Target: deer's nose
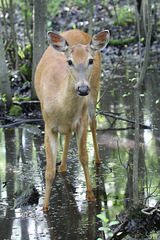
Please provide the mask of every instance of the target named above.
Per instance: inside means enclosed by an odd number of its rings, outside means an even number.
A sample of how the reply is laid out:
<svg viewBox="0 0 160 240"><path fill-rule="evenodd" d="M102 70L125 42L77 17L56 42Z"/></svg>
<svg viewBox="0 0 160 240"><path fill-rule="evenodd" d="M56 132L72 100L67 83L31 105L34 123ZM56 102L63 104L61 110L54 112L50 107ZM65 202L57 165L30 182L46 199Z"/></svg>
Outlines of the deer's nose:
<svg viewBox="0 0 160 240"><path fill-rule="evenodd" d="M78 87L77 92L77 94L81 96L85 96L89 94L90 90L91 89L87 86L80 86L82 87Z"/></svg>

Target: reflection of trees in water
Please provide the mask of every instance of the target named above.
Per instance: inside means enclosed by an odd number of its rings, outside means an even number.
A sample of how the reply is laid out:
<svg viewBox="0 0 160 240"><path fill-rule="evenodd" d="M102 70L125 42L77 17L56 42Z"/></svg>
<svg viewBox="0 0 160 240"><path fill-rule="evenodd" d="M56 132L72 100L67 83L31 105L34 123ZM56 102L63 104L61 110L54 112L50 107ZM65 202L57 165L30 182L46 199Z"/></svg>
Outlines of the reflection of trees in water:
<svg viewBox="0 0 160 240"><path fill-rule="evenodd" d="M6 161L6 170L5 174L6 174L5 180L6 184L5 188L6 188L7 201L9 205L6 207L6 211L2 210L4 217L0 219L1 226L2 226L0 234L0 238L5 239L10 239L13 233L13 237L16 231L18 233L17 238L21 237L24 239L29 239L29 235L28 228L30 225L30 219L26 220L27 219L22 217L17 219L15 211L13 207L14 203L13 200L14 192L18 190L24 190L29 184L31 180L36 177L32 174L28 177L30 173L34 159L33 158L33 134L29 133L22 128L14 129L8 129L4 130L5 142L6 155L4 160ZM19 215L23 214L23 210L20 210ZM32 173L34 171L32 168Z"/></svg>
<svg viewBox="0 0 160 240"><path fill-rule="evenodd" d="M15 157L15 144L14 137L15 137L14 133L15 133L14 129L9 130L11 131L4 131L5 139L6 157L5 156L6 164L6 173L5 180L6 184L5 188L6 188L7 201L9 205L6 208L6 212L5 212L2 207L0 211L3 217L0 218L0 223L1 229L0 236L4 239L10 239L10 237L12 234L12 228L13 222L15 215L15 211L12 209L11 211L11 207L13 207L12 196L13 196L14 188L14 180L13 182L14 176L14 168L16 160Z"/></svg>
<svg viewBox="0 0 160 240"><path fill-rule="evenodd" d="M157 156L160 156L160 123L159 125L160 119L160 103L159 98L160 94L159 75L158 73L150 73L152 74L147 74L147 77L145 82L146 94L146 104L147 108L150 113L151 121L151 123L157 130L154 131L154 139L156 144L156 148ZM160 157L158 157L159 163L159 167L160 165Z"/></svg>

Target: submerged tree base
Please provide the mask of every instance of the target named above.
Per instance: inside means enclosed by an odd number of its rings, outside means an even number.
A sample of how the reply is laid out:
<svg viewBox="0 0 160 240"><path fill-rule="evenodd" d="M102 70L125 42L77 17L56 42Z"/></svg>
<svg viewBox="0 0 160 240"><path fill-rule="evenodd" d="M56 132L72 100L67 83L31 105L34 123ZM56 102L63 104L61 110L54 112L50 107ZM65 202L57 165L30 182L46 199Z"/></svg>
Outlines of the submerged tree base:
<svg viewBox="0 0 160 240"><path fill-rule="evenodd" d="M116 228L113 228L113 236L108 238L108 240L111 239L117 239L117 240L122 239L126 236L129 235L134 238L141 239L148 236L151 232L160 230L160 215L159 204L159 200L158 203L154 206L156 207L147 207L143 205L140 205L136 207L131 207L118 215L117 219L120 223L114 227Z"/></svg>

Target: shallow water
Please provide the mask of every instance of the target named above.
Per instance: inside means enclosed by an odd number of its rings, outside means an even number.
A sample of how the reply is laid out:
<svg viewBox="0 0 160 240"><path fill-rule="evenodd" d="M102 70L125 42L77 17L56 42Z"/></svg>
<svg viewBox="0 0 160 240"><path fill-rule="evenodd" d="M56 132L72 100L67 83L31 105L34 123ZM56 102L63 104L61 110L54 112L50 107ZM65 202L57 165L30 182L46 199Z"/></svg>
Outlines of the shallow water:
<svg viewBox="0 0 160 240"><path fill-rule="evenodd" d="M134 129L127 129L133 126L131 123L100 115L97 116L98 128L97 132L100 155L103 164L97 169L94 163L94 154L92 142L91 133L88 133L88 140L89 166L93 189L97 200L94 204L89 204L86 200L86 188L84 176L82 168L78 158L75 136L73 135L71 140L67 163L68 169L65 175L57 174L52 186L52 191L50 201L50 210L48 215L43 214L42 209L44 196L45 184L44 174L46 165L44 147L44 131L43 126L37 126L25 125L18 128L6 129L0 129L0 239L24 240L27 239L66 239L70 240L77 239L85 239L92 240L104 235L98 229L103 223L95 216L101 212L105 212L106 216L110 221L115 220L117 215L126 207L130 206L132 202L132 187L131 170L129 167L132 161L134 146ZM146 203L153 207L159 199L160 149L160 104L159 100L160 92L160 74L156 72L148 72L146 78L145 83L142 89L141 102L140 122L153 127L153 130L146 129L140 131L140 166L141 198L145 199L148 195L152 195ZM124 118L134 120L133 89L133 82L128 80L135 77L136 65L135 59L130 58L123 61L115 73L113 78L108 79L105 75L100 90L100 97L107 87L107 92L98 105L100 110L116 114ZM14 192L21 189L25 190L29 184L34 184L40 194L38 205L26 206L15 208ZM64 138L61 136L58 141L59 145L57 160L57 170L61 158L62 148ZM147 239L157 239L158 233L153 232ZM107 71L107 66L103 66Z"/></svg>

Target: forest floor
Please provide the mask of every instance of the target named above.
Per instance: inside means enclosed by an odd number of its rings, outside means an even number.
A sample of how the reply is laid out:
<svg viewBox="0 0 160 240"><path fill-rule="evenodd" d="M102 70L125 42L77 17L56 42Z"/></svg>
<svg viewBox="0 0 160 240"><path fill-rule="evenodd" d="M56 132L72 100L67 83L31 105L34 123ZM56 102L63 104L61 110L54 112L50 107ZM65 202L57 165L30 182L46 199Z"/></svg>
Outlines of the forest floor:
<svg viewBox="0 0 160 240"><path fill-rule="evenodd" d="M111 1L107 1L109 5L105 6L101 3L96 2L96 7L94 8L93 25L93 34L105 29L110 30L111 39L106 49L103 50L102 64L104 59L111 68L118 63L120 57L125 54L139 58L139 51L138 36L136 32L135 21L133 11L133 1L130 1L126 7L122 9L123 5L122 1L120 6L116 10ZM8 65L11 82L11 87L14 103L22 108L22 112L21 110L14 113L10 113L10 118L7 113L4 114L4 108L1 107L0 115L2 124L6 124L14 121L14 117L12 115L19 115L24 118L40 118L40 108L37 109L37 102L29 102L31 93L31 82L32 60L30 56L30 53L27 49L28 41L24 33L25 26L23 16L20 10L20 7L17 6L15 10L15 27L18 45L24 46L24 58L19 57L19 70L15 71L7 53L8 59ZM89 6L71 6L70 7L61 5L54 19L48 15L47 18L47 24L48 30L57 31L55 32L65 31L73 28L77 28L87 32L88 31L89 17ZM158 41L160 38L160 34L159 30L153 28L151 48L151 52L150 56L155 58L157 56L155 63L150 65L150 70L156 71L160 71L159 58L160 44ZM141 55L143 59L145 49L145 41L142 41L141 46ZM9 20L7 17L7 23L9 26ZM105 77L107 78L108 71Z"/></svg>

